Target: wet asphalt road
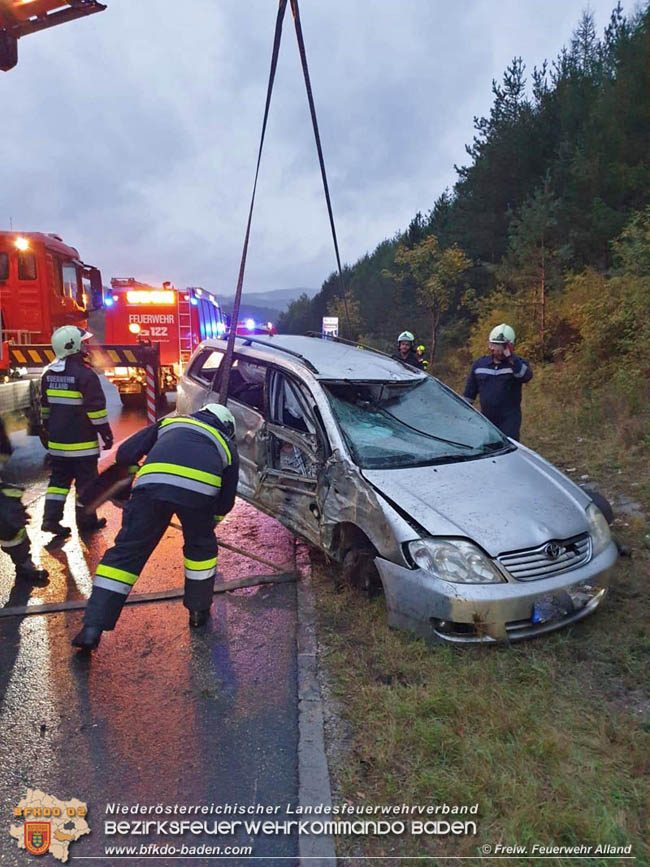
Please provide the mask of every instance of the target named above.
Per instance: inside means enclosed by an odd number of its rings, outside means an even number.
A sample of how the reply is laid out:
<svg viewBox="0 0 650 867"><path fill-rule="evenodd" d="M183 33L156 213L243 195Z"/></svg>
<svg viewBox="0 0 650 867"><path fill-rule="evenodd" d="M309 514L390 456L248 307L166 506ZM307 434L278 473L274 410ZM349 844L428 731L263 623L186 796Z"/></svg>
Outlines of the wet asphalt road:
<svg viewBox="0 0 650 867"><path fill-rule="evenodd" d="M127 606L115 631L104 635L98 651L89 658L73 653L69 641L81 625L81 611L0 618L0 864L33 865L33 857L18 847L8 832L14 808L30 787L62 799L78 798L87 803L91 833L71 845L70 861L96 858L96 863L144 864L153 861L133 855L111 863L104 846L146 844L252 846L254 855L264 860L231 859L227 864L270 863L274 855L290 859L275 863L292 864L297 851L296 835L253 835L240 826L233 836L208 835L107 837L103 832L107 804L138 805L266 805L283 809L297 800L296 591L294 583L246 589L215 596L211 621L204 629L190 631L181 600ZM50 538L39 531L46 482L41 445L18 434L11 437L17 450L9 469L29 485L24 501L31 502L33 552L50 572L50 585L44 588L14 587L12 563L0 553L0 604L5 607L85 598L90 590L93 570L119 528L122 514L110 504L99 511L108 518L108 527L85 543L76 534L61 547L46 546ZM240 502L218 531L223 539L281 564L293 564L294 538L273 520ZM180 532L171 528L145 568L134 593L182 587L183 573ZM145 423L137 411L122 412L117 395L107 386L109 413L117 442ZM222 551L218 567L223 580L270 570L241 556ZM245 818L243 816L198 815L211 827L215 818ZM171 863L208 864L208 859L180 858ZM71 497L65 519L74 521Z"/></svg>

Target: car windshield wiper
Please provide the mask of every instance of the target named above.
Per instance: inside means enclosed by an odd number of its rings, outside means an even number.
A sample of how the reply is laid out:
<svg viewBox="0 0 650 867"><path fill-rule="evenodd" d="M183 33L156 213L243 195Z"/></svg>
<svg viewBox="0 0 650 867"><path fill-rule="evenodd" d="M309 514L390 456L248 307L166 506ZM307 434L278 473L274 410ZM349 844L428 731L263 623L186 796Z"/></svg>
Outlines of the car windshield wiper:
<svg viewBox="0 0 650 867"><path fill-rule="evenodd" d="M431 434L425 432L408 424L398 417L384 409L380 409L379 411L397 421L405 427L417 433L422 436L447 444L466 449L473 450L475 446L450 440Z"/></svg>
<svg viewBox="0 0 650 867"><path fill-rule="evenodd" d="M483 454L498 454L498 453L512 450L514 447L511 443L507 442L491 442L483 445Z"/></svg>
<svg viewBox="0 0 650 867"><path fill-rule="evenodd" d="M431 459L417 465L434 465L452 463L474 460L484 457L484 453L480 452L471 454L446 455Z"/></svg>

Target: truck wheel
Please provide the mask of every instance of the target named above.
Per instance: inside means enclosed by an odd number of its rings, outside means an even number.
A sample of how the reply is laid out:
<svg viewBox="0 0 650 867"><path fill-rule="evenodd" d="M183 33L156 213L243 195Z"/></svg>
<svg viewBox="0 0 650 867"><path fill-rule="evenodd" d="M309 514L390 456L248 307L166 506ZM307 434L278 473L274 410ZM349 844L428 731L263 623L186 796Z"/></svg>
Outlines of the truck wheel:
<svg viewBox="0 0 650 867"><path fill-rule="evenodd" d="M374 562L376 551L368 544L361 544L348 550L343 558L342 567L343 576L346 582L370 598L374 597L380 594L382 590L382 584Z"/></svg>
<svg viewBox="0 0 650 867"><path fill-rule="evenodd" d="M120 399L124 408L131 409L139 408L145 404L143 393L120 393Z"/></svg>

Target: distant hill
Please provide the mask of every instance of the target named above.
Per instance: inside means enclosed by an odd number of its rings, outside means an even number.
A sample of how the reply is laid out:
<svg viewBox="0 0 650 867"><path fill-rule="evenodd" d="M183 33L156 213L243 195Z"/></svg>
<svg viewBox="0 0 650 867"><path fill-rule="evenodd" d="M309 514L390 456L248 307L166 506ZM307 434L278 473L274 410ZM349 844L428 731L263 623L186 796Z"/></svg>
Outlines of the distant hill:
<svg viewBox="0 0 650 867"><path fill-rule="evenodd" d="M255 306L279 312L285 309L289 303L300 297L304 293L311 299L319 290L315 288L298 287L288 289L272 290L261 292L247 292L245 288L242 295L242 306L250 307ZM218 301L226 308L231 307L234 297L234 293L226 295L221 293L213 292Z"/></svg>
<svg viewBox="0 0 650 867"><path fill-rule="evenodd" d="M264 307L256 305L247 304L243 298L244 302L240 306L239 317L239 321L252 318L259 323L264 323L271 322L276 324L281 311L275 308ZM228 299L220 303L223 309L228 315L232 315L232 299Z"/></svg>

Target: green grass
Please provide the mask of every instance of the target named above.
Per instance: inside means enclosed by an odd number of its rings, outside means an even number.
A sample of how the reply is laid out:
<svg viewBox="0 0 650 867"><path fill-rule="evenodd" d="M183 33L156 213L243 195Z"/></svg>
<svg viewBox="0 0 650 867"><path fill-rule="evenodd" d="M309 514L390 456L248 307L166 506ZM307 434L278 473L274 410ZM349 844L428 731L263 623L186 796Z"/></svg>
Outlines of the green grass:
<svg viewBox="0 0 650 867"><path fill-rule="evenodd" d="M620 559L611 593L597 614L561 632L507 647L432 647L407 633L388 629L383 599L368 602L349 589L337 590L331 568L316 558L314 570L320 640L324 648L322 662L342 728L350 732L331 767L336 799L358 804L479 804L477 837L337 837L338 855L424 855L431 864L445 864L445 856L476 855L482 843L566 845L632 844L637 864L650 863L647 847L650 794L650 635L648 612L650 553L642 541L649 529L644 518L618 519L615 532L632 551L632 557ZM575 469L571 476L590 475L589 483L611 497L628 496L649 512L648 448L643 427L617 406L604 413L602 395L570 406L560 383L541 378L526 394L524 441L561 466ZM609 863L596 856L583 864Z"/></svg>

